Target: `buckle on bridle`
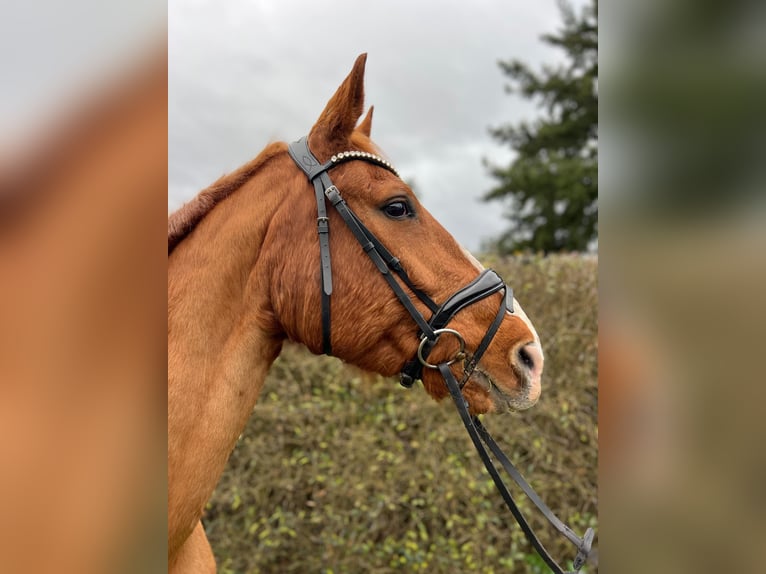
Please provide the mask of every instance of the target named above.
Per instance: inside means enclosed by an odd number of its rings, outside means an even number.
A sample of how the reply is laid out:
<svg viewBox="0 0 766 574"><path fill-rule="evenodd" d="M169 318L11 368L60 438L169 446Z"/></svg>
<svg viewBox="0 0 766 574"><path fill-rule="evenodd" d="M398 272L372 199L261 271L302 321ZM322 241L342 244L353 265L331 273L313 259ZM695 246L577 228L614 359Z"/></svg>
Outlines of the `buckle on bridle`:
<svg viewBox="0 0 766 574"><path fill-rule="evenodd" d="M424 335L421 339L417 352L418 359L423 366L433 369L439 369L438 365L434 365L430 363L423 357L423 353L425 345L430 342L433 346L437 343L441 335L446 333L455 336L458 340L460 348L453 359L445 362L448 365L454 364L455 362L463 360L466 356L465 351L465 342L461 334L457 330L446 328L433 330L433 332L436 336L436 338L432 340L429 339Z"/></svg>
<svg viewBox="0 0 766 574"><path fill-rule="evenodd" d="M576 556L573 562L574 571L579 571L585 563L591 551L593 539L594 539L595 535L593 528L588 528L585 533L582 539L582 544L579 548Z"/></svg>

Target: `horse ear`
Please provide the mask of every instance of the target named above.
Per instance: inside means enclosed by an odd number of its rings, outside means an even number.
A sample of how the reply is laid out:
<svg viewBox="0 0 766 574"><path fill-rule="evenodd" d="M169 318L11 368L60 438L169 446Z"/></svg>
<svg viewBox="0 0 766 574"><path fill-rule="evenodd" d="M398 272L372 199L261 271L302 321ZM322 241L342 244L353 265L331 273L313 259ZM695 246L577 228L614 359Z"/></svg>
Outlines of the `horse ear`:
<svg viewBox="0 0 766 574"><path fill-rule="evenodd" d="M332 154L347 143L363 110L364 96L364 73L367 55L365 52L357 57L352 70L330 100L309 134L309 143L314 154L325 155L322 150Z"/></svg>
<svg viewBox="0 0 766 574"><path fill-rule="evenodd" d="M374 106L371 106L369 110L364 118L357 128L358 130L369 138L371 133L371 129L372 121Z"/></svg>

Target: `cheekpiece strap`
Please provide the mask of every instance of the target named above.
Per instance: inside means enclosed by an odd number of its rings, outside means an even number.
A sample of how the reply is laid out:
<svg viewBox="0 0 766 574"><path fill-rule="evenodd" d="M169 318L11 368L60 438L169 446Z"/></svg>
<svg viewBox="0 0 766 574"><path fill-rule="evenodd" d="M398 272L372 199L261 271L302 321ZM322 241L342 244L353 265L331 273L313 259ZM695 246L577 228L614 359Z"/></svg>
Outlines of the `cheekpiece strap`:
<svg viewBox="0 0 766 574"><path fill-rule="evenodd" d="M375 164L388 170L398 177L398 173L388 161L375 154L359 151L345 151L333 155L329 161L321 164L308 147L308 137L305 136L288 145L288 153L305 174L314 187L317 206L317 229L320 249L322 348L324 354L332 355L331 334L331 295L333 290L332 271L329 241L329 221L325 202L326 190L335 189L328 174L328 170L347 161L359 159ZM354 221L363 234L369 235L368 241L372 244L373 250L366 250L378 266L395 266L399 263L349 210L351 217L343 217L354 232ZM407 306L406 296L390 277L386 277L399 298L403 302L411 314L416 310L411 304ZM412 285L403 269L395 269L407 284ZM415 292L422 301L425 296L422 292ZM423 318L418 325L428 328ZM429 308L433 309L433 303L428 300Z"/></svg>

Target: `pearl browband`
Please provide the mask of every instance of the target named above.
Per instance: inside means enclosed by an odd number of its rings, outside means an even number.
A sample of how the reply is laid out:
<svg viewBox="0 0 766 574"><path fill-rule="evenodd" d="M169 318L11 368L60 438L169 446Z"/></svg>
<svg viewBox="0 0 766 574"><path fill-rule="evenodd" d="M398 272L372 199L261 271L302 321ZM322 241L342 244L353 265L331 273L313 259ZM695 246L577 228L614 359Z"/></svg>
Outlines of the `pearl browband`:
<svg viewBox="0 0 766 574"><path fill-rule="evenodd" d="M398 177L400 177L396 169L386 160L377 155L368 152L358 151L346 151L335 154L329 159L334 164L338 164L353 159L363 159L377 164L389 170Z"/></svg>

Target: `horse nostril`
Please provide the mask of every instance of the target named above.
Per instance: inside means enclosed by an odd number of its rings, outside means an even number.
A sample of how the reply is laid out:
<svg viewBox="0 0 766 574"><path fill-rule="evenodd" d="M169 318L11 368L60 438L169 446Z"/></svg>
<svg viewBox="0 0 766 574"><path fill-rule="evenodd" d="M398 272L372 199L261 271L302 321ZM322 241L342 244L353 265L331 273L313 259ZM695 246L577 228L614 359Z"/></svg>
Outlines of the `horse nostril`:
<svg viewBox="0 0 766 574"><path fill-rule="evenodd" d="M526 347L521 347L518 351L518 355L523 365L525 365L530 371L534 370L535 364L533 359L529 353Z"/></svg>
<svg viewBox="0 0 766 574"><path fill-rule="evenodd" d="M534 378L539 378L542 372L544 359L539 345L535 343L529 343L519 346L515 351L515 355L512 360L516 366L525 370Z"/></svg>
<svg viewBox="0 0 766 574"><path fill-rule="evenodd" d="M526 394L527 398L534 402L539 397L541 390L541 379L544 366L544 356L539 343L535 342L521 344L512 351L510 357L512 365L519 379L519 384L521 388Z"/></svg>

